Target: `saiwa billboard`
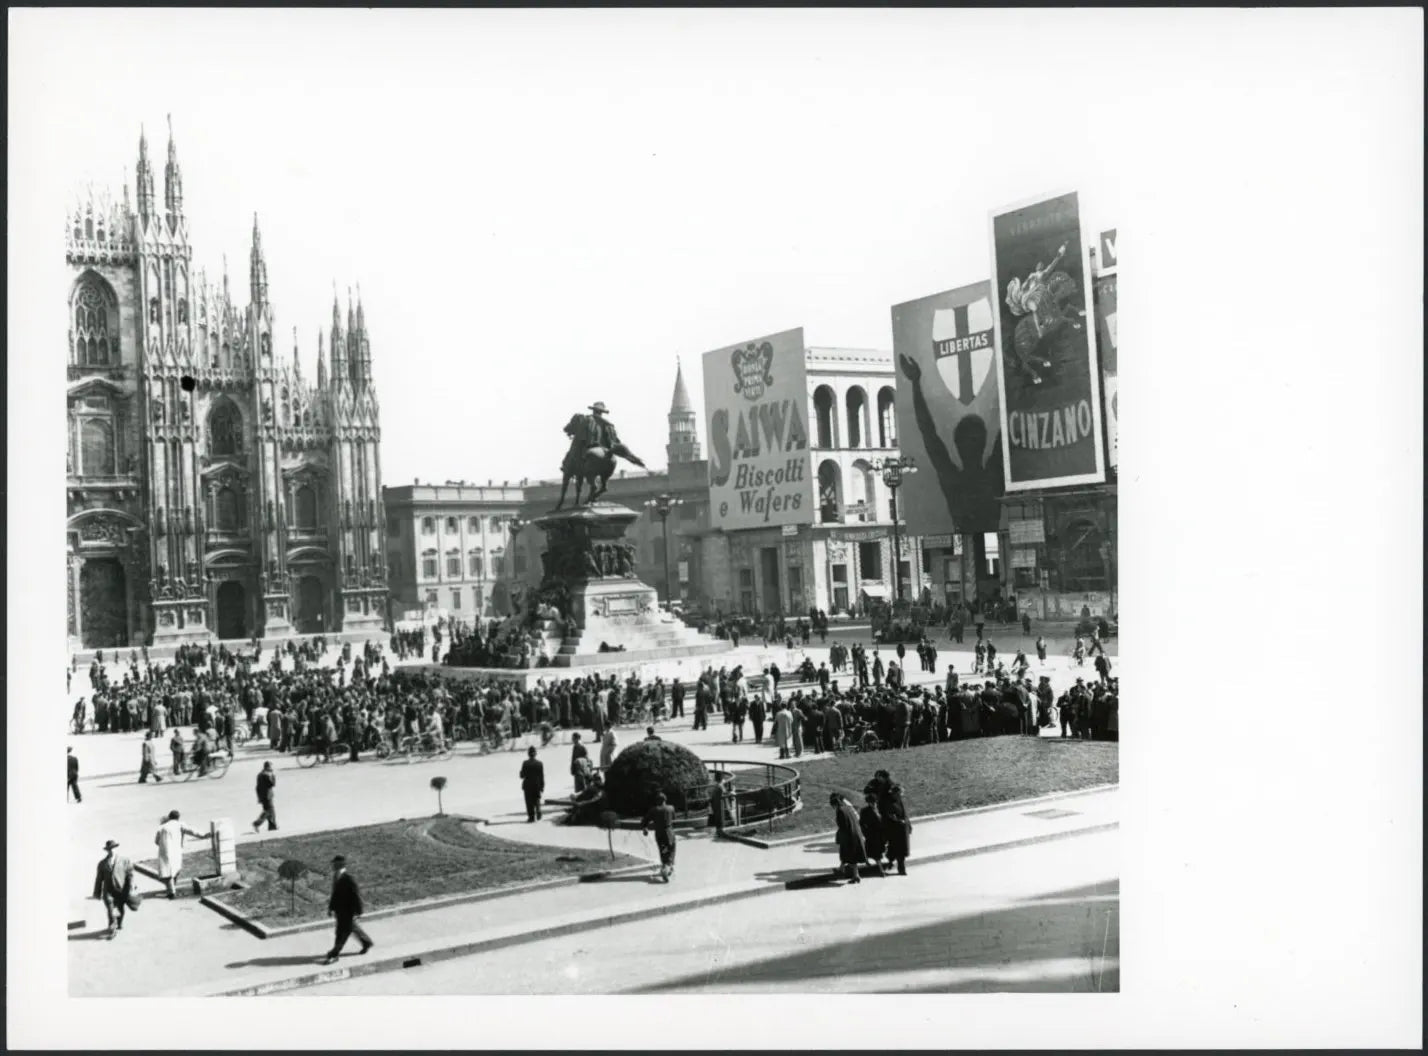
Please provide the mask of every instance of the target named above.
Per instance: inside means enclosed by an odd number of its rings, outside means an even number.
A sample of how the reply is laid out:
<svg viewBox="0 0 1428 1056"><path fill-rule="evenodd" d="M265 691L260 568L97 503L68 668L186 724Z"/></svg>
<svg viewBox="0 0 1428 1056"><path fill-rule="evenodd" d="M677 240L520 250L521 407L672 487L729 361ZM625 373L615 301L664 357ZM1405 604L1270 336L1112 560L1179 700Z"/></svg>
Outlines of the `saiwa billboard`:
<svg viewBox="0 0 1428 1056"><path fill-rule="evenodd" d="M986 281L891 307L896 380L897 435L900 452L914 456L921 471L906 477L899 491L900 504L912 535L965 534L997 531L1000 517L1000 499L1004 492L992 288Z"/></svg>
<svg viewBox="0 0 1428 1056"><path fill-rule="evenodd" d="M1005 479L1007 492L1100 482L1106 477L1095 318L1089 281L1088 248L1082 241L1078 195L1073 192L1036 200L993 213L990 224L996 294L995 330L998 353Z"/></svg>
<svg viewBox="0 0 1428 1056"><path fill-rule="evenodd" d="M705 405L709 448L711 523L714 528L730 530L810 523L814 515L814 493L808 423L808 404L803 331L799 328L708 352L703 356Z"/></svg>

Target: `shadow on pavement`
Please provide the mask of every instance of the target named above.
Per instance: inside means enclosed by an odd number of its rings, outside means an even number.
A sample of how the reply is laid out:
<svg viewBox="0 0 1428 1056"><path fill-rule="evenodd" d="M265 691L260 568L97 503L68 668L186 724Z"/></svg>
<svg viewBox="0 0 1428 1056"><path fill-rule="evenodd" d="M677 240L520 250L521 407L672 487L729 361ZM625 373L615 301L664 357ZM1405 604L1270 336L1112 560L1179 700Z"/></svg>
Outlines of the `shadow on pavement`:
<svg viewBox="0 0 1428 1056"><path fill-rule="evenodd" d="M292 966L310 964L318 964L322 959L322 954L317 954L262 957L243 961L230 962L224 967L234 970L253 967L282 966Z"/></svg>
<svg viewBox="0 0 1428 1056"><path fill-rule="evenodd" d="M596 875L587 879L582 877L580 882L594 884L629 883L664 884L657 875L637 875L604 876Z"/></svg>
<svg viewBox="0 0 1428 1056"><path fill-rule="evenodd" d="M830 868L814 869L791 869L758 872L754 874L754 879L770 883L789 884L794 883L804 886L820 886L825 883L832 885L838 878Z"/></svg>
<svg viewBox="0 0 1428 1056"><path fill-rule="evenodd" d="M104 939L108 933L107 928L103 928L94 931L79 933L72 933L68 935L68 941L91 941Z"/></svg>
<svg viewBox="0 0 1428 1056"><path fill-rule="evenodd" d="M642 993L690 991L719 992L720 982L742 989L762 983L866 977L864 992L880 992L878 974L999 969L1003 974L1021 964L1077 958L1084 959L1085 971L1075 977L1037 977L1029 967L1027 979L1008 980L972 975L943 984L925 983L925 992L985 991L1060 992L1096 992L1119 988L1118 907L1091 898L1107 894L1117 884L1110 882L1083 888L1053 892L1003 908L847 940L749 963L734 963L634 990ZM1098 980L1103 957L1114 962Z"/></svg>

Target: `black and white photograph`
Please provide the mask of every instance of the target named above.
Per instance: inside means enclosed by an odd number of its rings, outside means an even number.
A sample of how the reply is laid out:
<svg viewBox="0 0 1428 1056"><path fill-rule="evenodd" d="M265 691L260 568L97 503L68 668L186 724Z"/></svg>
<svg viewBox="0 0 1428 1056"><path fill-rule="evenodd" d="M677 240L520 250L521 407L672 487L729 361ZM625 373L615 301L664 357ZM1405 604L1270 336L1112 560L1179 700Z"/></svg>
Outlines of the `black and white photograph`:
<svg viewBox="0 0 1428 1056"><path fill-rule="evenodd" d="M10 1027L17 1047L1036 1048L1421 1044L1422 15L1416 10L29 9L9 12ZM66 801L40 792L63 747Z"/></svg>

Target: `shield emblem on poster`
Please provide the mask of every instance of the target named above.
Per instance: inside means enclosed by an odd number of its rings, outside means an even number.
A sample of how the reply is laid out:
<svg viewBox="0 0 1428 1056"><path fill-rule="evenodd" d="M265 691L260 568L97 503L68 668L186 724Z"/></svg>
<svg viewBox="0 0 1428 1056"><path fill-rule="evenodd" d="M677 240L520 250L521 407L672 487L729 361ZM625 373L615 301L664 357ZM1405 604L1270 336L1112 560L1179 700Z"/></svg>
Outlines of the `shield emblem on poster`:
<svg viewBox="0 0 1428 1056"><path fill-rule="evenodd" d="M989 379L994 352L992 307L988 298L982 298L964 306L938 310L934 313L933 326L934 353L940 374L949 391L964 405L970 405Z"/></svg>

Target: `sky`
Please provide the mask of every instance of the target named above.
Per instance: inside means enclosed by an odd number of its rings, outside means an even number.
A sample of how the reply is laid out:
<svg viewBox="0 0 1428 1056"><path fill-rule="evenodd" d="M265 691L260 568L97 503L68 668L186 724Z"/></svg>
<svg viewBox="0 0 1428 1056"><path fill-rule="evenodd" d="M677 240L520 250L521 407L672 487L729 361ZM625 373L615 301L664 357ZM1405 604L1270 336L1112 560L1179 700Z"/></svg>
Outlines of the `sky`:
<svg viewBox="0 0 1428 1056"><path fill-rule="evenodd" d="M603 399L628 445L652 465L662 465L677 356L697 407L702 407L700 354L748 338L802 326L810 345L891 348L890 305L987 277L987 210L1046 191L1080 188L1090 207L1108 183L1111 99L1096 99L1094 69L1065 61L1093 42L1089 28L1043 13L1041 29L1017 30L1021 17L945 13L931 19L834 13L814 24L792 12L665 12L344 12L197 13L157 10L29 13L54 28L43 64L55 78L45 170L67 188L131 185L140 129L146 130L159 181L171 114L196 265L218 275L226 255L234 290L245 295L252 214L259 214L280 348L297 341L308 378L314 376L316 332L329 321L333 287L362 290L382 411L385 481L532 478L556 473L569 414ZM954 57L1006 49L1015 31L1018 61L1041 71L995 87L984 66ZM1082 94L1091 104L1055 112L1047 95ZM107 75L73 82L68 71L101 69Z"/></svg>

